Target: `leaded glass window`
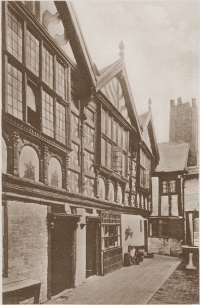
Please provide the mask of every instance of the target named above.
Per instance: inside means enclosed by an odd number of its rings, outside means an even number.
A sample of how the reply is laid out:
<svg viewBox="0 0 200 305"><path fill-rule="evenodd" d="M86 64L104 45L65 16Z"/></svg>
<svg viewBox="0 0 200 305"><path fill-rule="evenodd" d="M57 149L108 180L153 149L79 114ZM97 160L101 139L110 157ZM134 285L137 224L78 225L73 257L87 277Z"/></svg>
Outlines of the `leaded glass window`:
<svg viewBox="0 0 200 305"><path fill-rule="evenodd" d="M74 172L70 170L68 170L68 181L69 191L75 193L79 193L79 174Z"/></svg>
<svg viewBox="0 0 200 305"><path fill-rule="evenodd" d="M163 181L162 184L162 191L164 194L167 193L165 194L170 193L175 193L176 191L176 180L169 180L167 181Z"/></svg>
<svg viewBox="0 0 200 305"><path fill-rule="evenodd" d="M46 84L50 86L52 89L53 85L53 57L49 51L44 47L43 48L43 66L43 78Z"/></svg>
<svg viewBox="0 0 200 305"><path fill-rule="evenodd" d="M89 126L86 124L85 127L85 136L84 140L85 138L85 143L86 143L91 146L94 147L94 129L93 129Z"/></svg>
<svg viewBox="0 0 200 305"><path fill-rule="evenodd" d="M106 189L104 179L103 178L99 178L99 198L105 200Z"/></svg>
<svg viewBox="0 0 200 305"><path fill-rule="evenodd" d="M102 133L105 133L106 125L106 113L104 109L102 109L101 118L101 127Z"/></svg>
<svg viewBox="0 0 200 305"><path fill-rule="evenodd" d="M15 15L9 9L8 12L8 18L7 37L7 48L10 53L21 62L22 62L22 25L21 23Z"/></svg>
<svg viewBox="0 0 200 305"><path fill-rule="evenodd" d="M65 99L65 68L58 62L57 61L56 68L56 90L59 95L64 99Z"/></svg>
<svg viewBox="0 0 200 305"><path fill-rule="evenodd" d="M105 166L106 164L106 142L102 137L101 142L101 164Z"/></svg>
<svg viewBox="0 0 200 305"><path fill-rule="evenodd" d="M84 193L86 196L94 196L94 179L86 177L85 178Z"/></svg>
<svg viewBox="0 0 200 305"><path fill-rule="evenodd" d="M8 113L22 120L22 73L13 66L12 65L8 63L8 81L7 85L8 101Z"/></svg>
<svg viewBox="0 0 200 305"><path fill-rule="evenodd" d="M79 166L79 145L78 145L74 143L72 143L72 152L70 154L70 163L72 163L78 166Z"/></svg>
<svg viewBox="0 0 200 305"><path fill-rule="evenodd" d="M27 30L27 34L26 49L26 62L27 66L32 72L38 76L39 76L39 41L31 32Z"/></svg>
<svg viewBox="0 0 200 305"><path fill-rule="evenodd" d="M54 137L54 127L53 110L53 98L45 92L43 90L42 95L42 124L43 132L47 135L53 137Z"/></svg>
<svg viewBox="0 0 200 305"><path fill-rule="evenodd" d="M85 151L85 155L84 160L85 169L89 171L94 172L94 154L90 153L87 151Z"/></svg>
<svg viewBox="0 0 200 305"><path fill-rule="evenodd" d="M64 144L65 144L66 138L65 121L65 107L61 105L61 104L57 102L56 105L56 139L60 142Z"/></svg>
<svg viewBox="0 0 200 305"><path fill-rule="evenodd" d="M108 141L107 143L107 167L110 168L112 167L112 146Z"/></svg>
<svg viewBox="0 0 200 305"><path fill-rule="evenodd" d="M107 119L106 134L110 139L111 137L111 131L112 121L110 116L108 114Z"/></svg>
<svg viewBox="0 0 200 305"><path fill-rule="evenodd" d="M116 142L116 134L117 128L117 124L115 120L113 120L113 129L112 138L113 142L117 143Z"/></svg>

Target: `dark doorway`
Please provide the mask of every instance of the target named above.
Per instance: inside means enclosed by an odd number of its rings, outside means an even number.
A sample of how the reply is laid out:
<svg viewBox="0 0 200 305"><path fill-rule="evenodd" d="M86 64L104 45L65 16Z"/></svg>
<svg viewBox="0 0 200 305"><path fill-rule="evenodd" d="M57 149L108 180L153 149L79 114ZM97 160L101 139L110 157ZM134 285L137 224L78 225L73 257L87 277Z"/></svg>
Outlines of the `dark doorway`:
<svg viewBox="0 0 200 305"><path fill-rule="evenodd" d="M51 295L53 296L59 293L64 290L73 286L74 262L74 234L76 227L76 223L69 221L67 218L58 216L53 218L51 233Z"/></svg>
<svg viewBox="0 0 200 305"><path fill-rule="evenodd" d="M100 220L97 218L88 217L87 219L86 236L86 277L88 277L94 275L100 275L101 273L101 256L100 235Z"/></svg>
<svg viewBox="0 0 200 305"><path fill-rule="evenodd" d="M144 251L147 252L148 252L148 229L147 220L144 220Z"/></svg>

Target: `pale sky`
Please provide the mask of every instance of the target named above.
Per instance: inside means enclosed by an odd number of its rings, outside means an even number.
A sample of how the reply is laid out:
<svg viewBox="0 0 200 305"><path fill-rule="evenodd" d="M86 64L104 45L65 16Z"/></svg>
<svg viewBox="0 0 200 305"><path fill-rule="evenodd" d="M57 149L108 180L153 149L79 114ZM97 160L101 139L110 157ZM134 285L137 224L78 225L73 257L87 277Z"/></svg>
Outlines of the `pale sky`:
<svg viewBox="0 0 200 305"><path fill-rule="evenodd" d="M197 98L197 105L199 101L199 27L200 5L199 1L188 1L180 0L166 1L162 0L158 1L138 1L134 0L130 1L88 1L81 0L73 2L75 7L90 54L93 61L99 69L116 61L119 57L119 50L118 45L122 39L124 45L125 63L134 100L138 114L148 111L148 99L151 98L154 125L157 141L160 142L168 141L169 127L169 111L170 99L175 99L177 104L177 98L180 96L183 102L191 102L192 98Z"/></svg>

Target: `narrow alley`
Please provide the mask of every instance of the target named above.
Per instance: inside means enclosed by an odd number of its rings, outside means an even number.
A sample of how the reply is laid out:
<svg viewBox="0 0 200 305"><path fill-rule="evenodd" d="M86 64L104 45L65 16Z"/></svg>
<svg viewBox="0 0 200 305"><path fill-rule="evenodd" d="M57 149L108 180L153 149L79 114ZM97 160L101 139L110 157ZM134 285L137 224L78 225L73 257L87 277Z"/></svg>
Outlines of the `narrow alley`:
<svg viewBox="0 0 200 305"><path fill-rule="evenodd" d="M138 265L133 265L129 267L124 267L103 277L94 277L88 278L84 284L76 288L69 291L66 291L61 295L45 303L48 304L145 304L152 303L153 297L179 265L182 262L178 258L156 255L152 258L145 258L143 262Z"/></svg>

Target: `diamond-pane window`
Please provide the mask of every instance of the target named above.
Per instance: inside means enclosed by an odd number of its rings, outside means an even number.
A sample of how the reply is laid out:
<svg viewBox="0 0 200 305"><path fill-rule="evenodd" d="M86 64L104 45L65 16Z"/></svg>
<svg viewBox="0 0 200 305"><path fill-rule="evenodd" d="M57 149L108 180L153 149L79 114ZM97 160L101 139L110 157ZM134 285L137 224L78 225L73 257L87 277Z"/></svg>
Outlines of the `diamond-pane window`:
<svg viewBox="0 0 200 305"><path fill-rule="evenodd" d="M54 126L53 121L54 123L53 114L53 98L45 92L43 90L42 95L42 120L43 132L47 135L53 137L54 137Z"/></svg>
<svg viewBox="0 0 200 305"><path fill-rule="evenodd" d="M64 99L65 99L65 68L58 62L57 61L56 68L56 90L59 95Z"/></svg>
<svg viewBox="0 0 200 305"><path fill-rule="evenodd" d="M64 144L65 144L66 139L65 122L65 107L61 105L61 104L57 102L56 105L56 139L60 142Z"/></svg>
<svg viewBox="0 0 200 305"><path fill-rule="evenodd" d="M20 61L22 61L22 25L21 23L15 15L8 10L8 18L7 37L7 48L10 53L16 58Z"/></svg>
<svg viewBox="0 0 200 305"><path fill-rule="evenodd" d="M7 91L8 97L7 95L8 101L8 113L22 120L22 73L19 71L13 66L8 63L8 74Z"/></svg>
<svg viewBox="0 0 200 305"><path fill-rule="evenodd" d="M27 30L26 51L26 60L27 66L32 72L38 76L39 74L39 40Z"/></svg>
<svg viewBox="0 0 200 305"><path fill-rule="evenodd" d="M53 57L49 51L44 47L43 48L43 55L42 53L43 59L43 78L46 84L50 86L52 89L53 85Z"/></svg>

